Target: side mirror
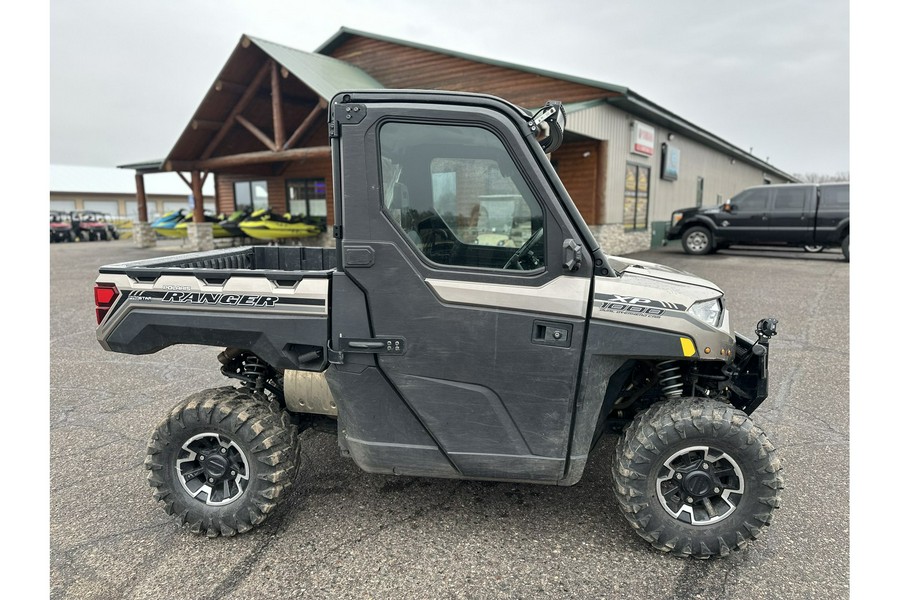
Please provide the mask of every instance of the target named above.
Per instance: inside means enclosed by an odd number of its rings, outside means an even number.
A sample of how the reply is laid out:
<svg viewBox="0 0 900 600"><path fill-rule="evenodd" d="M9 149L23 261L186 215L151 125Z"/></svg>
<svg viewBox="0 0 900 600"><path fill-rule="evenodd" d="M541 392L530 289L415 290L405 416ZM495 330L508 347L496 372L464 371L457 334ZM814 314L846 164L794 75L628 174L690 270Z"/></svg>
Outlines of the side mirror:
<svg viewBox="0 0 900 600"><path fill-rule="evenodd" d="M565 130L566 116L561 102L557 101L548 101L542 109L538 112L530 123L532 130L538 133L539 144L545 153L549 154L559 148L563 141L563 135Z"/></svg>

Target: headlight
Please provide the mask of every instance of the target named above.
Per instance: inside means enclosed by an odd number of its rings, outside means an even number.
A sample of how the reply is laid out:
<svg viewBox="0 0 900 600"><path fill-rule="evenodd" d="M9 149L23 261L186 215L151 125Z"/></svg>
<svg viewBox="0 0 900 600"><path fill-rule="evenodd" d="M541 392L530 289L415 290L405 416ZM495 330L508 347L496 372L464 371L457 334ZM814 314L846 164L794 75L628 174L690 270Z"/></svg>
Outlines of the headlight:
<svg viewBox="0 0 900 600"><path fill-rule="evenodd" d="M672 214L671 225L673 228L683 217L683 213L681 212L675 212Z"/></svg>
<svg viewBox="0 0 900 600"><path fill-rule="evenodd" d="M699 320L713 327L719 327L723 312L722 305L720 299L713 299L695 303L689 308L688 312Z"/></svg>

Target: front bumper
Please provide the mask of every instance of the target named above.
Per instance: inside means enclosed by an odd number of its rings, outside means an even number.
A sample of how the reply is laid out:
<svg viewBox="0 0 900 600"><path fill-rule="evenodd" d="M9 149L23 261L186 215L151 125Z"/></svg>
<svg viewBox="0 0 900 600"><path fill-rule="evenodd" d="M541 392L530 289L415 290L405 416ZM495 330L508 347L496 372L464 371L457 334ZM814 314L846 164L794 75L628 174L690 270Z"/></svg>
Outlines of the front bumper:
<svg viewBox="0 0 900 600"><path fill-rule="evenodd" d="M731 386L731 404L749 415L768 397L768 367L769 339L763 338L756 342L740 334L736 334L735 359L733 366Z"/></svg>
<svg viewBox="0 0 900 600"><path fill-rule="evenodd" d="M683 228L679 226L672 227L671 225L666 227L665 234L665 239L669 241L681 239L683 232L682 230Z"/></svg>

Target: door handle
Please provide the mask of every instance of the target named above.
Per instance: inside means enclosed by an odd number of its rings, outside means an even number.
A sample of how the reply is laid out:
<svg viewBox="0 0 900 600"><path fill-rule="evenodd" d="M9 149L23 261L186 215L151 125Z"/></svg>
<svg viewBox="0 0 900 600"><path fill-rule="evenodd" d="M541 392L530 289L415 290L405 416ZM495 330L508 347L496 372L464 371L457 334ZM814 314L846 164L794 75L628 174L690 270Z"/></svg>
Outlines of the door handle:
<svg viewBox="0 0 900 600"><path fill-rule="evenodd" d="M532 337L532 343L543 345L548 345L564 347L571 347L572 325L567 323L554 322L541 320L535 320L533 324Z"/></svg>

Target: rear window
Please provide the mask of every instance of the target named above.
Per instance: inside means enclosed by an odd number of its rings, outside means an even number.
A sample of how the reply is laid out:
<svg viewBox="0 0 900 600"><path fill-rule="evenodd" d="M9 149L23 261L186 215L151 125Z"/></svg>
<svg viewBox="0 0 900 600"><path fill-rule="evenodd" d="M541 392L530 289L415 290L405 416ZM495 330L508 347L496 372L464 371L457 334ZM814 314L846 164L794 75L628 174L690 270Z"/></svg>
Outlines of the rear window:
<svg viewBox="0 0 900 600"><path fill-rule="evenodd" d="M823 186L821 189L821 200L820 207L834 209L849 209L849 185L843 185L839 186Z"/></svg>
<svg viewBox="0 0 900 600"><path fill-rule="evenodd" d="M773 204L773 211L785 211L794 212L803 210L808 188L804 187L793 188L793 187L777 188Z"/></svg>

